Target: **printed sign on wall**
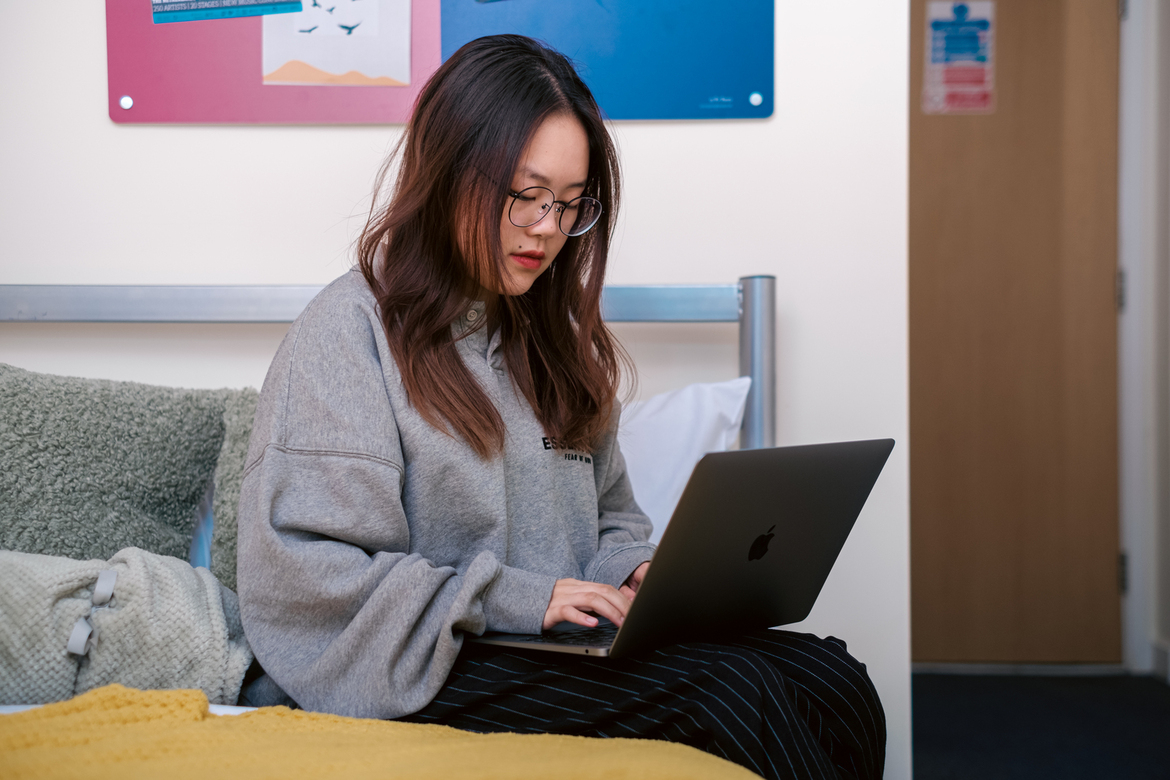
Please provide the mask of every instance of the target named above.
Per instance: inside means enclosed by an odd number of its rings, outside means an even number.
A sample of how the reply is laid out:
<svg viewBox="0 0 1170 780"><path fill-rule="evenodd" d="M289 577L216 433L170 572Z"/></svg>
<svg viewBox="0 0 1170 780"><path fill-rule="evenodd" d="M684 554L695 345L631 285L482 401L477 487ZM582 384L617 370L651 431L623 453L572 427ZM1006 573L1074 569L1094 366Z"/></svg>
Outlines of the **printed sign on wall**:
<svg viewBox="0 0 1170 780"><path fill-rule="evenodd" d="M302 8L301 0L151 0L154 24L231 18L300 12Z"/></svg>
<svg viewBox="0 0 1170 780"><path fill-rule="evenodd" d="M926 37L926 60L923 79L922 110L928 114L985 114L994 112L994 0L973 0L969 2L931 1L927 4Z"/></svg>

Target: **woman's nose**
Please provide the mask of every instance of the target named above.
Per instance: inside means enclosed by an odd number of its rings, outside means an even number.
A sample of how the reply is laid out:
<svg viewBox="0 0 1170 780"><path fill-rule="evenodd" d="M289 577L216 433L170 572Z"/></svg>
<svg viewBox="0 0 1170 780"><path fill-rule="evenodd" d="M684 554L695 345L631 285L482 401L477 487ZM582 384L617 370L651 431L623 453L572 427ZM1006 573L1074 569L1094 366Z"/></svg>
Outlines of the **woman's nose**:
<svg viewBox="0 0 1170 780"><path fill-rule="evenodd" d="M528 228L529 233L535 236L540 236L547 237L553 235L559 230L557 222L560 216L559 211L554 208L548 213L538 222Z"/></svg>

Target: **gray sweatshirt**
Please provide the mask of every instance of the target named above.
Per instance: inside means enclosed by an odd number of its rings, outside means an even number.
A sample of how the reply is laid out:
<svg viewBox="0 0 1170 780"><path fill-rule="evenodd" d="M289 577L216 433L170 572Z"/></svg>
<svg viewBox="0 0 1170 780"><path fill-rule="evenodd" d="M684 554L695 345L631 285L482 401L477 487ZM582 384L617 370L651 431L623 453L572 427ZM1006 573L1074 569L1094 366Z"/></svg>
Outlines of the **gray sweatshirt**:
<svg viewBox="0 0 1170 780"><path fill-rule="evenodd" d="M348 272L320 293L291 327L265 378L249 449L239 509L238 589L245 634L267 674L303 708L359 717L394 718L426 707L441 687L460 650L464 632L500 631L538 633L557 578L576 578L618 586L653 553L650 522L635 503L613 426L594 453L556 450L506 373L496 336L471 328L483 314L478 304L455 327L460 355L503 417L508 431L503 454L484 461L463 441L428 425L408 402L366 282L358 272Z"/></svg>

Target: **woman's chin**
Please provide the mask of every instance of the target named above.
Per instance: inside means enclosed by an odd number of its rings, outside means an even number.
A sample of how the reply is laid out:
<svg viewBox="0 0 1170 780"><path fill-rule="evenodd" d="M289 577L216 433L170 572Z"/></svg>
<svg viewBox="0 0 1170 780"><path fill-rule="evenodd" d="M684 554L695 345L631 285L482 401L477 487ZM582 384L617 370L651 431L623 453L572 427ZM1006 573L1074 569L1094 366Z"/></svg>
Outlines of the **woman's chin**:
<svg viewBox="0 0 1170 780"><path fill-rule="evenodd" d="M513 272L506 275L502 282L503 289L500 294L515 297L527 293L541 272Z"/></svg>
<svg viewBox="0 0 1170 780"><path fill-rule="evenodd" d="M531 286L530 284L526 285L509 286L502 294L511 297L516 297L521 296L528 292Z"/></svg>

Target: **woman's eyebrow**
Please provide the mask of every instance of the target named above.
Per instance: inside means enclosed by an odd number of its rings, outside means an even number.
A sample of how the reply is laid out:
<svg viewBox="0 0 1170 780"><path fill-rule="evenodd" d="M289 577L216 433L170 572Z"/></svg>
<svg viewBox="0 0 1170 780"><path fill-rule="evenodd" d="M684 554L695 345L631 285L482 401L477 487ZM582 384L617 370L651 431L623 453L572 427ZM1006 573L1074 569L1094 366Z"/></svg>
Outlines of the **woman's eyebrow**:
<svg viewBox="0 0 1170 780"><path fill-rule="evenodd" d="M527 167L521 167L518 172L534 180L541 185L546 186L550 184L550 180L545 176ZM584 188L588 182L582 181L573 183L568 185L566 189Z"/></svg>

